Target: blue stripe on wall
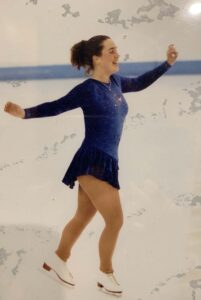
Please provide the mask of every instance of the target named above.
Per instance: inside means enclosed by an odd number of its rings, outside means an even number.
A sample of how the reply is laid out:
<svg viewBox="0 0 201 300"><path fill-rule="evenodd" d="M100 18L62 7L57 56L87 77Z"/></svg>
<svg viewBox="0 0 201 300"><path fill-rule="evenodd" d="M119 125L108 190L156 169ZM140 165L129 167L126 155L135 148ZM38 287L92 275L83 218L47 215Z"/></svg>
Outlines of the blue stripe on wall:
<svg viewBox="0 0 201 300"><path fill-rule="evenodd" d="M52 79L75 78L80 78L85 76L83 70L79 71L70 65L48 65L46 66L41 66L19 67L12 67L0 68L0 81L19 80L31 80ZM177 61L175 65L164 74L168 75L192 75L201 74L201 60L193 61ZM147 71L152 69L162 62L141 62L139 63L120 63L120 69L119 74L126 76L132 76L130 75L136 76L141 74Z"/></svg>

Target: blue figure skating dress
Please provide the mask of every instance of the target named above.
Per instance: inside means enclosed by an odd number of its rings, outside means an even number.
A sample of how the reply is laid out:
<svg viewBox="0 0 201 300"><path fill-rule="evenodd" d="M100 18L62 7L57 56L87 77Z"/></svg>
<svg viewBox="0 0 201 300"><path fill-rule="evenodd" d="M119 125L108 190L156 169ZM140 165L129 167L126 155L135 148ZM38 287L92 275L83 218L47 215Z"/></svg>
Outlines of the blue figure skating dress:
<svg viewBox="0 0 201 300"><path fill-rule="evenodd" d="M75 87L66 95L59 99L50 102L46 102L30 108L25 108L25 119L45 117L55 116L70 110L78 108L82 109L84 115L85 131L85 136L80 147L75 154L62 180L63 183L73 188L78 176L86 174L92 175L99 179L107 182L117 189L120 189L118 174L119 167L118 162L118 148L122 133L124 121L128 111L128 105L122 93L134 92L142 90L149 86L168 70L172 66L166 61L157 67L137 77L125 77L115 74L111 75L109 84L90 78L87 79Z"/></svg>

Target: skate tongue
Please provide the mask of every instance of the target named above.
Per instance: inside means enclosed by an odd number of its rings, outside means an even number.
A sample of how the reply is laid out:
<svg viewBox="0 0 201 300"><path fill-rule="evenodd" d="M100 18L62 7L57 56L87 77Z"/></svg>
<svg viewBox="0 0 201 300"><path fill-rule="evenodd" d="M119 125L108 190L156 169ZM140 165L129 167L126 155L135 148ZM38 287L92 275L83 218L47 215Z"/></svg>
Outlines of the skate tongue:
<svg viewBox="0 0 201 300"><path fill-rule="evenodd" d="M114 273L109 273L108 275L115 284L120 285L113 274Z"/></svg>

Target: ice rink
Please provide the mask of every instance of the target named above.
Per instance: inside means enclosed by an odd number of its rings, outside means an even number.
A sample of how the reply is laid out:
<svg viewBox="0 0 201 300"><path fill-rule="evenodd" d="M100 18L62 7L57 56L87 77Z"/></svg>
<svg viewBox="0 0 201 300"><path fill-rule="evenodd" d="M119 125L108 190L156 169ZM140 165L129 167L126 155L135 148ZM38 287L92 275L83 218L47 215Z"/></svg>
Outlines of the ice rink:
<svg viewBox="0 0 201 300"><path fill-rule="evenodd" d="M201 300L201 132L201 74L191 74L171 75L167 73L148 88L140 92L124 94L129 107L119 148L119 171L120 193L124 216L124 225L121 231L114 257L114 267L124 289L123 300ZM57 248L63 226L73 217L77 203L78 181L73 189L68 188L61 181L76 151L84 138L84 120L82 110L79 108L54 117L24 120L13 117L2 111L6 101L12 101L25 108L60 98L86 78L42 79L38 80L20 79L17 74L15 79L0 80L1 97L0 102L0 278L0 300L75 300L110 299L115 297L98 292L96 285L96 272L99 265L98 242L104 224L102 219L98 213L85 230L74 247L69 263L77 284L74 290L61 285L43 273L41 266L45 257ZM197 54L190 58L185 56L182 46L183 41L177 32L173 38L179 46L180 60L190 59L197 60L201 59ZM134 5L132 1L116 1L110 1L110 9L130 5L135 12L140 5ZM34 10L40 9L40 1L23 1L29 10L28 15ZM10 67L18 65L11 57L11 64L2 61L0 67ZM159 55L166 50L166 44L157 54L158 61L165 61L165 56ZM71 1L72 10L81 9L83 5ZM143 55L150 59L157 59L144 50ZM40 55L41 62L33 59L32 65L42 64L43 60ZM181 0L173 3L182 11ZM21 67L23 64L23 53L18 57ZM100 24L108 34L107 24ZM51 4L49 10L50 16L55 4ZM155 19L155 27L159 27L159 19ZM201 45L197 43L196 51L201 50ZM181 19L175 15L174 22ZM30 65L30 61L26 61L24 66ZM156 42L160 43L160 33ZM148 2L143 0L145 8ZM168 20L161 21L173 24ZM129 28L128 37L132 34ZM128 7L124 13L128 15ZM164 1L158 1L165 6ZM142 37L144 28L142 23ZM121 28L121 35L125 34ZM114 29L114 34L119 28ZM60 50L64 45L59 45ZM171 40L167 33L167 39Z"/></svg>

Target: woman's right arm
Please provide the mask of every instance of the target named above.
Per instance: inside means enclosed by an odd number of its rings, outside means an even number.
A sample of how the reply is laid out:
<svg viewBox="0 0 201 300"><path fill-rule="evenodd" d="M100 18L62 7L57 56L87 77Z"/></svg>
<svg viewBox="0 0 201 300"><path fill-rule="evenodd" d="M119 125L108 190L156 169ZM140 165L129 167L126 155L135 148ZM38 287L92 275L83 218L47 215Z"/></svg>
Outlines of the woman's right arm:
<svg viewBox="0 0 201 300"><path fill-rule="evenodd" d="M35 118L46 117L55 116L64 112L70 110L80 107L80 101L82 96L81 89L81 84L71 90L68 94L57 100L52 101L50 102L46 102L33 107L23 109L18 105L11 102L7 102L5 106L4 110L14 116L25 119Z"/></svg>

